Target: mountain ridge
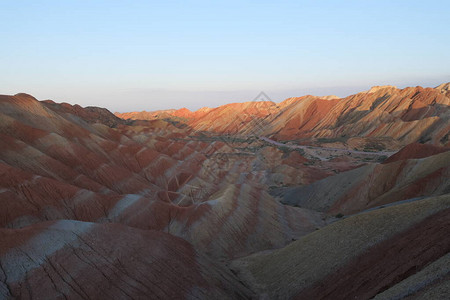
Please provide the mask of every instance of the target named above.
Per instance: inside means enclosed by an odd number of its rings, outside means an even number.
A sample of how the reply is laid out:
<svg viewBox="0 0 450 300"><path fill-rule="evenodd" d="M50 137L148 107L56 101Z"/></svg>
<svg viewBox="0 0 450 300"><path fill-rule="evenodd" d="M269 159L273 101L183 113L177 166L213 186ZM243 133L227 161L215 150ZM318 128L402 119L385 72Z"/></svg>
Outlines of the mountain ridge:
<svg viewBox="0 0 450 300"><path fill-rule="evenodd" d="M448 136L450 115L449 111L450 99L448 91L449 82L435 88L409 87L399 89L393 86L376 86L367 91L337 99L326 99L316 96L291 97L279 103L259 101L227 104L218 107L199 110L182 114L178 111L166 112L163 118L182 122L189 126L195 131L200 131L223 134L251 134L257 132L277 140L292 140L302 138L316 139L321 138L341 138L357 136L376 139L384 136L400 142L401 147L411 143L428 141L434 145L448 145ZM131 119L157 119L157 115L150 113L136 113L122 113L115 116ZM386 147L399 149L394 143L387 143Z"/></svg>

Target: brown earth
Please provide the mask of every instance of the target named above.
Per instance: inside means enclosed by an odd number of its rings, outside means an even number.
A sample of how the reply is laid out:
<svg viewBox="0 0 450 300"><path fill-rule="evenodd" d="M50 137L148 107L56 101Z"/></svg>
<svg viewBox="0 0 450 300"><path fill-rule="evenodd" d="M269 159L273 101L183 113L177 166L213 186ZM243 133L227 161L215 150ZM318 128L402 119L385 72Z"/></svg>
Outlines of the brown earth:
<svg viewBox="0 0 450 300"><path fill-rule="evenodd" d="M245 282L262 296L272 299L289 299L302 296L304 291L306 298L317 299L347 299L351 296L360 299L368 299L390 287L420 272L423 267L429 263L437 261L449 251L448 229L450 196L448 195L434 197L356 215L334 223L305 236L283 248L268 252L263 252L235 260L232 264L232 268ZM438 278L431 280L424 278L414 284L422 284L422 288L433 285ZM448 270L445 259L439 266L442 270L439 276L443 278ZM410 283L409 287L415 285ZM432 274L428 278L433 278Z"/></svg>
<svg viewBox="0 0 450 300"><path fill-rule="evenodd" d="M423 158L441 153L443 152L450 151L450 148L440 147L428 144L413 143L406 146L395 154L386 159L383 163L389 163L402 160L411 159L416 159Z"/></svg>
<svg viewBox="0 0 450 300"><path fill-rule="evenodd" d="M429 264L450 252L450 236L448 232L450 225L450 209L447 209L425 219L407 230L377 244L364 253L354 259L346 265L312 286L299 292L294 298L299 299L353 299L358 298L369 299L416 273Z"/></svg>
<svg viewBox="0 0 450 300"><path fill-rule="evenodd" d="M117 224L98 224L64 220L40 223L23 229L0 229L0 268L0 296L5 299L9 298L26 299L131 299L156 299L211 298L220 299L227 298L246 299L252 297L252 292L242 285L234 275L223 267L214 263L203 255L195 251L189 243L166 233L148 230L140 230Z"/></svg>

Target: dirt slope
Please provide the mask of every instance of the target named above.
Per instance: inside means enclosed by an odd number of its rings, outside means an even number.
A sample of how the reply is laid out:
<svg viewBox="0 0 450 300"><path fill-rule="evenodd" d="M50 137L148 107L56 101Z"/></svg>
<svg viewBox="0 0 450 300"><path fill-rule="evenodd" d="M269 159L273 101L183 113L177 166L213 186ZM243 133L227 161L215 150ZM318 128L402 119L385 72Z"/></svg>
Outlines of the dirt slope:
<svg viewBox="0 0 450 300"><path fill-rule="evenodd" d="M284 248L265 254L259 254L236 260L232 266L255 290L271 299L285 299L289 298L308 299L344 299L355 298L368 299L384 291L423 269L427 265L439 259L450 251L450 239L447 231L450 220L450 195L444 195L357 215L335 223L308 235Z"/></svg>
<svg viewBox="0 0 450 300"><path fill-rule="evenodd" d="M161 232L135 229L117 224L98 224L75 221L62 220L42 223L22 229L0 229L0 267L0 297L5 298L30 299L38 298L55 299L151 299L210 298L221 299L228 298L247 299L253 294L229 271L195 251L190 244L183 240Z"/></svg>
<svg viewBox="0 0 450 300"><path fill-rule="evenodd" d="M401 150L395 161L384 164L371 164L317 181L310 185L287 189L280 197L282 202L291 205L329 213L333 215L340 214L348 215L374 207L412 198L450 193L450 152L448 151L420 159L412 159L396 160L404 156Z"/></svg>

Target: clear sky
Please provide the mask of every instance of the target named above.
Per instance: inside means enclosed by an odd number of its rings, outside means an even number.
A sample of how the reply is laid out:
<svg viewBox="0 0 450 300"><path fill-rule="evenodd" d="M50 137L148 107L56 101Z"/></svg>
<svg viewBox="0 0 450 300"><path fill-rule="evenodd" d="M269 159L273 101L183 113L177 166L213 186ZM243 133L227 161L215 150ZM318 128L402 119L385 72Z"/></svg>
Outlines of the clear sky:
<svg viewBox="0 0 450 300"><path fill-rule="evenodd" d="M71 1L27 1L0 1L0 94L30 93L39 99L52 99L56 101L106 107L113 111L131 111L186 107L190 109L251 100L262 90L276 102L288 97L307 94L344 96L377 85L392 84L400 87L421 85L433 86L450 81L450 18L448 1L401 1L389 0L328 1L322 0L300 1Z"/></svg>

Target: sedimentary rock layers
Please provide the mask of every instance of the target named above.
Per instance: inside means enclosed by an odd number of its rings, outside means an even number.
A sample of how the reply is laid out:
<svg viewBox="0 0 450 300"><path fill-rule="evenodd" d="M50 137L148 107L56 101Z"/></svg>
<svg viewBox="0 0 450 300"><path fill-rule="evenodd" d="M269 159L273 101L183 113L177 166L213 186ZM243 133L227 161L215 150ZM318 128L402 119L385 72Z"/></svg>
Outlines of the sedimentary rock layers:
<svg viewBox="0 0 450 300"><path fill-rule="evenodd" d="M346 299L355 297L368 299L398 284L412 275L419 272L431 263L438 260L450 251L450 239L448 234L450 211L450 195L425 199L354 216L335 223L308 235L282 249L266 254L253 255L233 262L234 269L255 289L273 299L297 298L302 299ZM434 283L448 275L448 265L442 260L436 263L444 265L434 266L440 270L441 277L424 283L423 288ZM411 294L418 292L419 288Z"/></svg>
<svg viewBox="0 0 450 300"><path fill-rule="evenodd" d="M358 136L375 139L380 138L392 138L386 145L392 147L399 141L402 146L415 142L429 141L437 145L447 145L450 128L449 122L450 116L449 111L450 99L444 85L434 88L410 87L403 89L398 89L392 86L374 87L368 91L363 92L343 98L309 96L290 98L278 104L271 101L235 103L189 113L185 112L183 121L197 131L206 131L220 133L244 133L250 135L264 135L283 140L290 140L300 138L346 138ZM154 113L142 113L136 114L116 114L125 118L158 118ZM165 117L170 117L171 113L176 118L177 112L166 112Z"/></svg>
<svg viewBox="0 0 450 300"><path fill-rule="evenodd" d="M76 221L63 220L54 222L47 222L21 229L0 229L0 267L0 297L5 298L32 299L37 298L94 299L165 299L202 298L249 298L252 294L230 271L214 263L194 250L188 242L165 233L154 231L140 230L117 224L98 224Z"/></svg>

